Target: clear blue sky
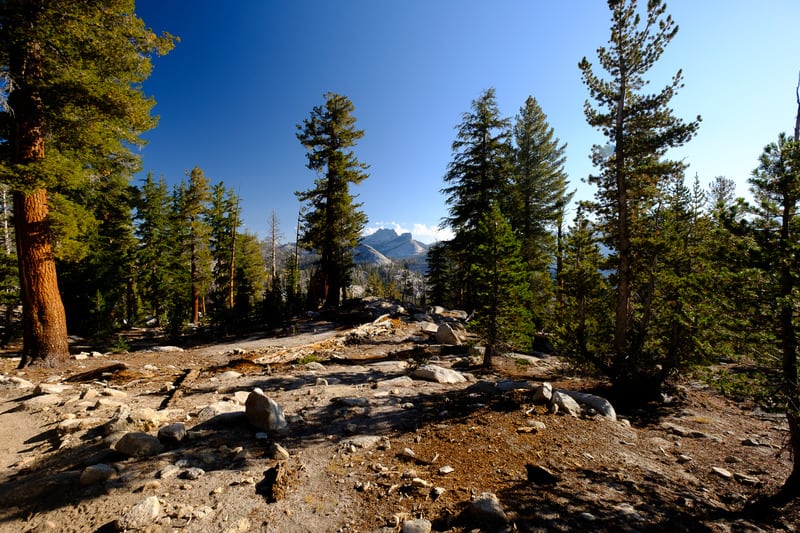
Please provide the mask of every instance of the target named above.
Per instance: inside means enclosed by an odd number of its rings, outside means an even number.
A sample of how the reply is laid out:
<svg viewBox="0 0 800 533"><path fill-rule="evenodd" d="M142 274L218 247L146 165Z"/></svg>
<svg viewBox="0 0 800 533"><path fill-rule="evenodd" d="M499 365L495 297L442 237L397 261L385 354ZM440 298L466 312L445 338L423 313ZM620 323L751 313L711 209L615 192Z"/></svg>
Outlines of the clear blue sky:
<svg viewBox="0 0 800 533"><path fill-rule="evenodd" d="M153 73L143 89L158 101L154 113L161 117L158 127L145 135L148 145L141 151L145 171L176 184L193 166L199 166L213 182L223 181L241 194L245 228L265 238L271 213L276 212L285 241L293 241L299 205L293 192L310 188L316 175L305 168L305 151L295 137L296 128L329 90L347 96L354 102L357 124L366 134L355 148L356 157L370 165L370 177L353 189L369 219L368 228L389 227L412 232L417 239L430 243L447 209L441 190L457 126L473 100L486 88L495 87L501 113L513 117L530 94L538 100L560 140L568 144L566 169L579 198L591 198L595 191L581 180L593 171L589 158L591 144L605 142L601 135L586 124L582 109L587 96L576 65L584 55L596 64L596 49L608 41L609 16L606 2L599 0L546 1L518 0L238 0L227 2L204 0L139 0L136 11L150 28L179 36L181 40L169 55L155 60ZM688 120L700 114L703 118L698 137L672 155L689 163L688 177L698 174L704 186L717 175L736 179L739 195L747 194L747 180L764 146L782 131L792 131L796 109L795 92L800 66L800 3L796 0L673 0L666 3L680 30L649 78L656 91L681 67L687 85L673 102L676 114Z"/></svg>

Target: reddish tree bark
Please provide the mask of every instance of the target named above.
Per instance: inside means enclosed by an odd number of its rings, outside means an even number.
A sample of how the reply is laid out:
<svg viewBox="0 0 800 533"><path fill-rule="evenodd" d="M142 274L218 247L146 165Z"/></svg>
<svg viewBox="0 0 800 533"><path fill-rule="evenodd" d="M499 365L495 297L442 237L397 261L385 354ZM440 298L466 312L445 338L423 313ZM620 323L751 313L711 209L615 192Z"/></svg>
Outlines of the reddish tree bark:
<svg viewBox="0 0 800 533"><path fill-rule="evenodd" d="M58 287L55 264L47 221L48 212L46 191L42 188L27 194L18 191L14 193L14 208L23 312L23 350L20 368L28 365L59 366L65 363L69 357L68 339L65 313Z"/></svg>

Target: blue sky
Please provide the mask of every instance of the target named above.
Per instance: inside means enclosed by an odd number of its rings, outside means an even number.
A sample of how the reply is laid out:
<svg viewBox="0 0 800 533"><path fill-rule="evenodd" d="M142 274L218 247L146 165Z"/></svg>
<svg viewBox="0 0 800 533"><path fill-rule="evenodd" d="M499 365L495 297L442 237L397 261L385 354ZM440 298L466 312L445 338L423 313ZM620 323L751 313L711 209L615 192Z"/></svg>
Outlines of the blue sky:
<svg viewBox="0 0 800 533"><path fill-rule="evenodd" d="M181 40L170 54L157 60L143 91L157 100L158 127L144 135L149 144L141 151L144 169L137 181L150 171L174 184L196 165L214 182L221 181L241 194L245 229L265 237L272 212L276 213L285 242L293 240L299 204L293 192L310 188L316 175L305 168L305 151L295 136L296 128L329 91L348 96L354 103L357 126L366 132L354 152L369 168L370 177L353 189L369 219L368 228L393 227L427 243L437 239L437 228L448 209L440 192L458 123L484 89L494 87L502 114L514 117L529 94L538 100L560 140L568 144L566 170L579 199L591 199L595 190L581 181L594 170L588 158L592 144L605 142L601 135L586 124L582 108L588 94L576 65L584 55L596 65L596 49L608 41L609 16L606 1L478 0L237 0L225 3L208 0L139 0L135 11L150 28L179 36ZM698 174L704 186L717 175L736 179L739 195L747 194L747 180L764 146L782 131L792 131L796 111L795 90L800 69L800 3L796 0L673 0L666 3L680 30L649 77L654 91L666 84L678 69L683 69L686 87L673 101L675 113L689 121L699 114L703 119L697 138L671 155L689 163L688 177Z"/></svg>

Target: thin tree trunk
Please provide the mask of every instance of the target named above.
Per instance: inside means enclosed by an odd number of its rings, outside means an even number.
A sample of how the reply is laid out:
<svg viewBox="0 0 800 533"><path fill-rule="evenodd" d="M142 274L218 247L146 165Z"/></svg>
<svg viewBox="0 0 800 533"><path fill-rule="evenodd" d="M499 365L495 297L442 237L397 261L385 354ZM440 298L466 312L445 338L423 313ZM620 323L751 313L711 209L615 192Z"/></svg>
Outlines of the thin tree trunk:
<svg viewBox="0 0 800 533"><path fill-rule="evenodd" d="M229 309L233 310L235 302L235 256L238 219L239 201L237 195L237 201L234 210L231 230L232 232L230 255L230 264L228 284L228 299Z"/></svg>
<svg viewBox="0 0 800 533"><path fill-rule="evenodd" d="M69 359L69 350L65 311L58 288L55 264L47 221L48 211L46 190L39 189L29 193L13 192L21 291L23 306L23 351L20 366L37 365L52 367L64 364Z"/></svg>
<svg viewBox="0 0 800 533"><path fill-rule="evenodd" d="M618 222L617 226L618 238L618 269L617 276L618 280L615 316L614 356L614 365L615 371L622 371L628 356L627 349L627 341L630 299L631 257L629 228L628 193L625 175L624 126L624 109L626 94L626 87L624 74L625 68L624 63L620 68L621 83L619 99L617 103L614 173L616 174Z"/></svg>
<svg viewBox="0 0 800 533"><path fill-rule="evenodd" d="M5 184L0 187L0 192L2 196L2 212L3 234L3 243L5 254L9 256L12 252L12 246L10 237L9 224L8 188Z"/></svg>
<svg viewBox="0 0 800 533"><path fill-rule="evenodd" d="M192 322L199 325L200 303L199 274L196 239L195 235L192 235L192 239L190 251L191 259L190 267L191 289L192 311Z"/></svg>

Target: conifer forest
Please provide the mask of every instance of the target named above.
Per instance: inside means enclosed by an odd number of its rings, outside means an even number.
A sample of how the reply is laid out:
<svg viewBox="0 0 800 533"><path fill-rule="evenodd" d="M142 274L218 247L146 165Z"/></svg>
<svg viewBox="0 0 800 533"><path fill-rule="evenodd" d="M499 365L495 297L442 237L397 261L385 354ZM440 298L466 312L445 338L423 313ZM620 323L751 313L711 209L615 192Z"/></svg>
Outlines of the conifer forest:
<svg viewBox="0 0 800 533"><path fill-rule="evenodd" d="M672 159L670 150L689 144L703 127L701 115L676 116L672 100L692 82L678 69L666 79L651 72L680 33L664 1L609 0L608 39L574 66L585 89L584 119L605 141L584 149L594 165L590 176L566 175L566 142L555 130L534 93L520 103L515 116L503 116L491 85L476 96L455 127L448 166L438 170L447 215L441 223L454 237L429 246L424 269L367 265L353 260L368 220L353 186L370 179L370 161L359 160L359 141L371 134L356 123L357 101L331 91L322 95L317 105L298 114L295 136L306 157L297 164L315 173L314 184L297 183L298 219L281 221L265 206L270 236L243 231L240 193L187 160L185 176L133 178L142 169L137 153L144 133L158 126L152 110L159 95L146 96L141 88L157 58L182 45L173 34L154 34L136 14L133 1L113 0L99 4L65 0L40 2L0 1L0 311L0 340L5 350L20 357L20 367L69 367L71 335L113 346L125 342L122 333L138 328L156 330L179 345L262 332L287 334L296 321L321 314L335 322L365 296L384 298L421 309L434 305L469 313L468 330L484 348L479 371L488 371L504 352L534 354L544 341L577 372L605 384L619 404L640 407L659 402L681 378L704 380L726 397L785 414L793 468L776 498L784 502L800 494L800 382L798 376L798 332L800 321L800 84L796 108L786 108L787 132L776 131L752 166L747 197L737 197L733 180L719 175L708 185L687 172L688 161ZM582 180L594 190L592 200L574 200L575 185ZM413 277L419 290L405 287Z"/></svg>

